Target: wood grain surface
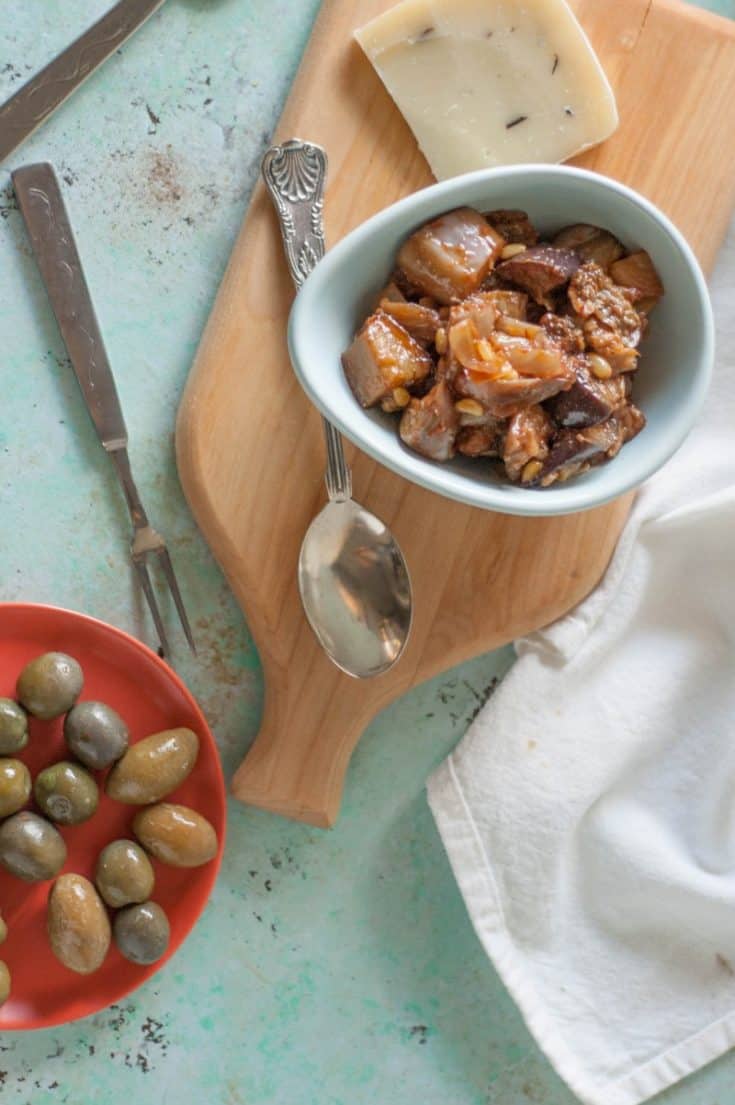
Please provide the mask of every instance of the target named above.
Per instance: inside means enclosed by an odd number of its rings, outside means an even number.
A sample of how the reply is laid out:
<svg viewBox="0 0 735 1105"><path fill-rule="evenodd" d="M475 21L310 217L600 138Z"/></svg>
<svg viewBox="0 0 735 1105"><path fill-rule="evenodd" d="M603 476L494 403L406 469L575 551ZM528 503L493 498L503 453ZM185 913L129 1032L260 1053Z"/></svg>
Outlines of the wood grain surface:
<svg viewBox="0 0 735 1105"><path fill-rule="evenodd" d="M592 512L553 519L525 519L484 512L450 502L405 482L348 445L356 497L392 526L406 554L413 580L416 610L411 642L399 664L384 676L360 683L340 673L323 654L304 619L296 583L296 564L303 533L323 502L323 443L319 415L309 405L290 370L284 332L293 293L271 204L258 185L199 348L178 415L177 462L188 501L243 610L258 646L265 671L266 694L261 730L233 781L233 794L246 802L321 826L334 824L351 751L368 723L391 700L422 680L560 617L594 587L606 567L630 506L629 497ZM735 176L729 151L735 131L735 29L729 22L670 0L577 0L573 4L614 85L622 120L612 138L577 162L626 182L653 200L679 225L708 269L717 253L735 200ZM392 0L325 0L275 138L300 137L325 145L331 162L325 213L328 245L384 206L433 179L408 128L351 36L353 29L391 5Z"/></svg>

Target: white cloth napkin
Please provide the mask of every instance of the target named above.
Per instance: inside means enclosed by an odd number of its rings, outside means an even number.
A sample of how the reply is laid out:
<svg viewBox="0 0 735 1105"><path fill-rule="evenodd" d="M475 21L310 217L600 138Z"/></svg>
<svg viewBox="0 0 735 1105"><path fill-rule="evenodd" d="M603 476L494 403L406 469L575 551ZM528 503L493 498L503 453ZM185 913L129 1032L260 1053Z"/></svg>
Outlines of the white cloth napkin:
<svg viewBox="0 0 735 1105"><path fill-rule="evenodd" d="M594 593L563 620L516 643L518 662L453 754L429 779L429 801L477 934L543 1051L576 1095L590 1105L637 1105L735 1045L735 310L735 223L711 283L718 329L717 369L704 416L677 455L640 494L606 577Z"/></svg>

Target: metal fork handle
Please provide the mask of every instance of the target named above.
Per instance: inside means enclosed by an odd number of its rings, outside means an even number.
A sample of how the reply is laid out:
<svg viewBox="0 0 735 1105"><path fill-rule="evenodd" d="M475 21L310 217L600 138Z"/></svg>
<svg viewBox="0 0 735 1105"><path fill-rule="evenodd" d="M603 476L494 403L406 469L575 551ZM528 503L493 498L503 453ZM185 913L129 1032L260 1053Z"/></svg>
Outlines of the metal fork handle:
<svg viewBox="0 0 735 1105"><path fill-rule="evenodd" d="M291 139L267 150L262 162L263 177L277 212L287 261L295 287L299 289L326 251L323 221L324 192L327 168L327 153L317 144ZM345 458L341 435L327 419L323 418L327 454L326 487L330 500L340 502L350 499L352 494L351 472Z"/></svg>
<svg viewBox="0 0 735 1105"><path fill-rule="evenodd" d="M149 525L149 521L138 492L132 473L128 453L126 447L108 451L109 455L114 464L115 470L122 488L133 525L136 530L140 529Z"/></svg>
<svg viewBox="0 0 735 1105"><path fill-rule="evenodd" d="M22 166L11 175L20 209L27 227L34 254L81 390L102 445L109 451L126 447L127 431L114 379L68 215L54 169L48 162Z"/></svg>

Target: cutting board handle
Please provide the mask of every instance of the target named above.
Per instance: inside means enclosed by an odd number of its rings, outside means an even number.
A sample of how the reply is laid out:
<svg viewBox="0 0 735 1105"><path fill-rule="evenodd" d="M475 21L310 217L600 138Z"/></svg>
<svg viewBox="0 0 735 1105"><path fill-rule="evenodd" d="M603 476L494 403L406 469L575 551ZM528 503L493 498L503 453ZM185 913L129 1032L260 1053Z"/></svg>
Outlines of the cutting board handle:
<svg viewBox="0 0 735 1105"><path fill-rule="evenodd" d="M314 668L325 666L331 669L328 673L313 671L307 680L289 681L288 672L269 670L261 729L245 760L232 779L232 791L235 797L247 803L323 828L331 827L337 819L345 776L352 752L361 734L375 712L375 691L382 679L372 680L373 693L370 697L365 684L338 673L336 687L325 698L323 688L333 683L335 669L319 651L313 650ZM386 686L386 702L396 693ZM312 700L305 706L303 696Z"/></svg>

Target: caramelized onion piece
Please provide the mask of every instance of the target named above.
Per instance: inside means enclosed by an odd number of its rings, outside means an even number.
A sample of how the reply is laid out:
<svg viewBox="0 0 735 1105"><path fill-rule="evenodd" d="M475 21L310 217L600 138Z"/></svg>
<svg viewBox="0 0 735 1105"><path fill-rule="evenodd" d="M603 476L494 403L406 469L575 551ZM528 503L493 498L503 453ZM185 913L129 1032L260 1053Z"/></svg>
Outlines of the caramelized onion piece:
<svg viewBox="0 0 735 1105"><path fill-rule="evenodd" d="M416 303L404 301L403 302L383 300L380 305L381 310L392 317L411 337L422 344L428 344L433 343L437 332L441 325L441 319L438 311L433 308Z"/></svg>

